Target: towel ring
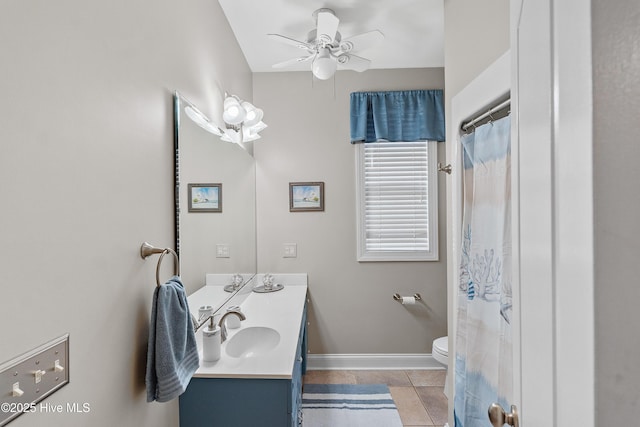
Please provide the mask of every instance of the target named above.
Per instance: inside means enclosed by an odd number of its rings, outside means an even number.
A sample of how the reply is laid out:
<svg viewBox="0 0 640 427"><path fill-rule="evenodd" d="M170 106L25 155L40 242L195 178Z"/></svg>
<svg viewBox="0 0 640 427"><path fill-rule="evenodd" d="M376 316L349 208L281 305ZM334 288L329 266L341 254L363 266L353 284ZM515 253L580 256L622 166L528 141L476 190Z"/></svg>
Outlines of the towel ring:
<svg viewBox="0 0 640 427"><path fill-rule="evenodd" d="M163 249L154 247L145 241L142 245L140 250L141 256L144 259L153 254L160 254L156 270L156 280L158 288L161 284L160 279L160 269L163 258L167 253L171 253L174 257L174 274L178 277L180 274L180 267L179 258L176 252L170 248L165 248Z"/></svg>

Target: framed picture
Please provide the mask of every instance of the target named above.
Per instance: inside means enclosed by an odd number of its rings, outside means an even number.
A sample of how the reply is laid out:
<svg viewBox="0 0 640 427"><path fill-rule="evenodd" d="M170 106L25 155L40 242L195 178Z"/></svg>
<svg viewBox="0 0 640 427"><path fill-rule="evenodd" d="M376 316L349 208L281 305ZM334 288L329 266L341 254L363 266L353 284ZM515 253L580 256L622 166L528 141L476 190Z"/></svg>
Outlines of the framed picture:
<svg viewBox="0 0 640 427"><path fill-rule="evenodd" d="M222 212L222 183L197 184L191 183L188 186L188 212Z"/></svg>
<svg viewBox="0 0 640 427"><path fill-rule="evenodd" d="M291 182L289 186L290 212L319 211L324 211L324 182Z"/></svg>

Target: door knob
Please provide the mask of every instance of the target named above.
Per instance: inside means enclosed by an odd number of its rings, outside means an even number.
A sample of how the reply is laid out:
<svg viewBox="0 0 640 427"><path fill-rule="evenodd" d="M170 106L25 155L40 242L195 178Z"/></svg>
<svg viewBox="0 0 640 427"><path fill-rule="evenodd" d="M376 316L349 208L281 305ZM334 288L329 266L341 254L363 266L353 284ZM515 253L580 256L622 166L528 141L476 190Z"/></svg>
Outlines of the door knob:
<svg viewBox="0 0 640 427"><path fill-rule="evenodd" d="M501 427L505 424L515 427L519 427L517 408L514 404L511 407L511 413L505 413L504 409L498 403L494 403L489 406L488 412L488 416L491 423L494 427Z"/></svg>

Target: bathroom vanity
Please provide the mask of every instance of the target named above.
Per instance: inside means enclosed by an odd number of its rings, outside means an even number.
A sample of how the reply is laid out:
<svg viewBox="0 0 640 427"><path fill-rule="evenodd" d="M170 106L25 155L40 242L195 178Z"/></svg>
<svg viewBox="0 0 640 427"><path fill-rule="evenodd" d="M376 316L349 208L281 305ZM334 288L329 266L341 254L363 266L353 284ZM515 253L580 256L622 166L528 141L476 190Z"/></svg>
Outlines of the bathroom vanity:
<svg viewBox="0 0 640 427"><path fill-rule="evenodd" d="M234 305L239 305L246 318L238 329L228 329L228 338L222 344L220 361L212 362L201 362L186 391L179 397L180 427L222 426L229 427L262 426L301 426L302 377L306 368L306 314L307 292L306 275L277 275L277 283L284 283L284 290L268 293L248 292L242 302L232 301ZM199 306L207 304L206 295L212 291L206 286L189 297L189 305L192 312L197 312ZM202 331L195 334L202 357ZM254 281L260 283L258 274Z"/></svg>

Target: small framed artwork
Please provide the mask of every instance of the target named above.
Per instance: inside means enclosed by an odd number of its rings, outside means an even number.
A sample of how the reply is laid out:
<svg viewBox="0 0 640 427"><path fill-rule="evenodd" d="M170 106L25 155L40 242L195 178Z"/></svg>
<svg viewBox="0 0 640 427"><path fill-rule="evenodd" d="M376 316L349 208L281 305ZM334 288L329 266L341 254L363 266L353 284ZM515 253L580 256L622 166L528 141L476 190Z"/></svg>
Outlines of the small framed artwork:
<svg viewBox="0 0 640 427"><path fill-rule="evenodd" d="M324 211L324 182L291 182L289 186L290 212L323 211Z"/></svg>
<svg viewBox="0 0 640 427"><path fill-rule="evenodd" d="M188 186L188 212L222 212L222 184L220 183L199 184L191 183Z"/></svg>

